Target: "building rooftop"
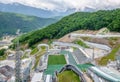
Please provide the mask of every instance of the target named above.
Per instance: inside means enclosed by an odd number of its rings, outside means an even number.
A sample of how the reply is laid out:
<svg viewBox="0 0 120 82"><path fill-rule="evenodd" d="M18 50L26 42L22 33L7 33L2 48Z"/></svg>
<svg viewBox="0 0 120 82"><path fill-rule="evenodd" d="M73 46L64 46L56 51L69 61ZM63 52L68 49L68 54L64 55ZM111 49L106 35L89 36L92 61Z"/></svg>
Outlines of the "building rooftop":
<svg viewBox="0 0 120 82"><path fill-rule="evenodd" d="M51 75L47 75L46 77L46 81L44 82L52 82L51 79Z"/></svg>
<svg viewBox="0 0 120 82"><path fill-rule="evenodd" d="M35 73L31 81L32 82L41 82L43 74L44 73Z"/></svg>
<svg viewBox="0 0 120 82"><path fill-rule="evenodd" d="M15 61L13 60L3 60L5 61L0 61L0 67L7 65L13 68L15 68Z"/></svg>
<svg viewBox="0 0 120 82"><path fill-rule="evenodd" d="M12 75L14 74L14 69L11 67L7 65L6 66L0 67L0 73L9 78L13 76Z"/></svg>

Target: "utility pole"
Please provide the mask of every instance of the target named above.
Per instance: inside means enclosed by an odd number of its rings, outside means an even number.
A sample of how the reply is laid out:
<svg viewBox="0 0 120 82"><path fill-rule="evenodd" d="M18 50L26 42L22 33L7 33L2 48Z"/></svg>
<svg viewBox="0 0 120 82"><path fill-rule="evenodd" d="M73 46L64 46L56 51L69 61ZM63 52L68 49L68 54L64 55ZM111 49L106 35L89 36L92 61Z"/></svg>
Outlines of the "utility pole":
<svg viewBox="0 0 120 82"><path fill-rule="evenodd" d="M15 82L22 82L21 75L21 54L23 53L20 52L19 43L19 39L18 39L16 48L16 52L15 63ZM19 31L18 33L15 34L19 35Z"/></svg>

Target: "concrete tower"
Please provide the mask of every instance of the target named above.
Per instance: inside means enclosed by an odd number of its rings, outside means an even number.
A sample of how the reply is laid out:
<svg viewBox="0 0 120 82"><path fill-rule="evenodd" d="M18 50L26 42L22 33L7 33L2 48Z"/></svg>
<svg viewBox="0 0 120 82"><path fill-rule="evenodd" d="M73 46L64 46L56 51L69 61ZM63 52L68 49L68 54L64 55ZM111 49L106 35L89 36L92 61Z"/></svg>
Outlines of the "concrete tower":
<svg viewBox="0 0 120 82"><path fill-rule="evenodd" d="M21 82L21 58L20 57L21 53L22 52L18 51L16 52L16 56L15 60L16 58L15 69L15 75L16 79L15 77L16 82Z"/></svg>
<svg viewBox="0 0 120 82"><path fill-rule="evenodd" d="M19 43L19 39L18 39L16 48L16 52L15 63L15 82L22 82L21 75L21 57L22 53L20 52ZM18 34L19 36L19 33Z"/></svg>

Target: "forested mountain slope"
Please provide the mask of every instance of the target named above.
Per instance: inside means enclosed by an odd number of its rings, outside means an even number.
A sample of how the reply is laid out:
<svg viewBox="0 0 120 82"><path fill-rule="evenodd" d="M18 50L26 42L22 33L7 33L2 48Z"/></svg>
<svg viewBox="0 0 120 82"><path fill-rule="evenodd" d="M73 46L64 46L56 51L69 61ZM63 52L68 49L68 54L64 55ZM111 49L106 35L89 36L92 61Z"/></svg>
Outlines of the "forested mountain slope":
<svg viewBox="0 0 120 82"><path fill-rule="evenodd" d="M113 31L120 32L120 9L115 9L117 10L102 10L95 12L89 13L91 12L78 12L71 15L65 17L56 23L50 25L45 28L26 34L24 34L24 35L20 37L20 42L23 43L28 43L30 47L31 46L44 39L48 39L59 38L66 34L71 32L74 31L82 29L97 30L99 30L101 28L106 27L111 31Z"/></svg>
<svg viewBox="0 0 120 82"><path fill-rule="evenodd" d="M0 12L0 36L1 36L5 34L15 34L18 28L19 30L20 28L21 32L28 32L36 29L41 28L57 21L56 19L48 18L41 18L33 16L29 16L21 14L11 13Z"/></svg>

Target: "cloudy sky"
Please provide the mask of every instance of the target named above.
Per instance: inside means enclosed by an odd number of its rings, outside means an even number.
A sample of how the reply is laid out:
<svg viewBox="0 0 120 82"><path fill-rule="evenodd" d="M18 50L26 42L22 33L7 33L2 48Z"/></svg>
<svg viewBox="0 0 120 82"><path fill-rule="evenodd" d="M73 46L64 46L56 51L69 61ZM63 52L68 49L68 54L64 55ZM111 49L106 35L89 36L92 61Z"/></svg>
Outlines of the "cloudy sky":
<svg viewBox="0 0 120 82"><path fill-rule="evenodd" d="M85 6L86 7L92 8L97 10L109 8L109 9L114 8L120 8L120 0L0 0L0 3L4 3L6 4L10 3L11 4L15 2L23 4L29 6L38 8L50 10L65 11L68 9L72 9L73 8L77 10L84 10Z"/></svg>

